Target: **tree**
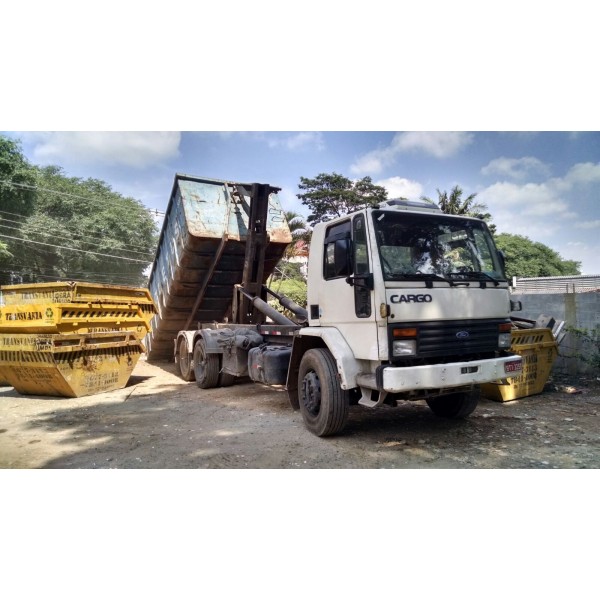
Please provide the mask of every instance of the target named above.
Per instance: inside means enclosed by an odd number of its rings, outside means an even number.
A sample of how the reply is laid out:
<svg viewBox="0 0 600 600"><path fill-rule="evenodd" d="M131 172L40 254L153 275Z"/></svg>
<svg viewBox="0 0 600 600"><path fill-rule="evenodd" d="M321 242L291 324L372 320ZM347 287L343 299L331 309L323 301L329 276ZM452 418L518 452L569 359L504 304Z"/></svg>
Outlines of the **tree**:
<svg viewBox="0 0 600 600"><path fill-rule="evenodd" d="M304 192L296 195L311 212L306 220L312 225L371 206L379 204L387 199L387 191L384 187L375 185L369 176L357 181L353 181L342 175L334 172L330 174L322 173L312 179L301 177L298 188Z"/></svg>
<svg viewBox="0 0 600 600"><path fill-rule="evenodd" d="M580 274L581 262L563 259L558 252L539 242L534 242L525 236L502 233L495 237L497 247L504 252L507 277L538 277L572 275Z"/></svg>
<svg viewBox="0 0 600 600"><path fill-rule="evenodd" d="M35 172L22 153L19 143L9 138L0 135L0 223L13 229L0 228L6 232L15 232L16 215L27 215L31 213L35 200L35 192L32 188L35 182ZM0 238L0 282L3 276L10 277L10 261L14 256L9 248L9 244L6 238Z"/></svg>
<svg viewBox="0 0 600 600"><path fill-rule="evenodd" d="M464 191L456 184L452 189L449 195L446 191L441 191L437 188L438 200L437 204L444 213L454 215L464 215L479 218L486 222L493 235L497 228L491 222L491 214L483 211L487 211L487 205L475 201L477 193L473 193L463 199L462 195ZM432 200L425 196L421 196L421 200L434 203Z"/></svg>
<svg viewBox="0 0 600 600"><path fill-rule="evenodd" d="M9 157L18 168L4 170L9 181L0 193L0 224L0 238L6 245L5 253L0 247L0 283L37 282L67 279L130 285L146 285L145 270L153 260L157 240L155 223L149 212L139 201L114 192L105 182L90 178L86 180L66 176L60 167L54 166L41 168L29 165L15 154L16 144L8 144L0 137L0 149L8 149L2 156ZM28 177L26 186L13 178L19 176L19 168ZM18 196L8 196L17 190L21 193L21 203ZM5 206L10 206L10 221Z"/></svg>
<svg viewBox="0 0 600 600"><path fill-rule="evenodd" d="M35 181L35 169L26 159L22 153L19 143L9 138L0 135L0 212L0 218L4 218L10 213L15 213L28 215L32 212L35 201L35 192L33 188Z"/></svg>
<svg viewBox="0 0 600 600"><path fill-rule="evenodd" d="M310 242L312 232L302 216L302 215L292 211L286 211L285 215L292 237L292 242L285 251L284 260L288 260L298 255L299 242L307 246Z"/></svg>

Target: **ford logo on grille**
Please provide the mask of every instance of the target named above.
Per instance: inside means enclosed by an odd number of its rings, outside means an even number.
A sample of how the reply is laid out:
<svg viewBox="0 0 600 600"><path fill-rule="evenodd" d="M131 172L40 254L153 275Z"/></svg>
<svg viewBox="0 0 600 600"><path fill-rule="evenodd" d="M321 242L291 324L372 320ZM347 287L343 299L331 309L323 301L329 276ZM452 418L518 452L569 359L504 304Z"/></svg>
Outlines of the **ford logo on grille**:
<svg viewBox="0 0 600 600"><path fill-rule="evenodd" d="M460 339L464 339L469 337L470 335L468 331L460 331L456 333L456 337Z"/></svg>

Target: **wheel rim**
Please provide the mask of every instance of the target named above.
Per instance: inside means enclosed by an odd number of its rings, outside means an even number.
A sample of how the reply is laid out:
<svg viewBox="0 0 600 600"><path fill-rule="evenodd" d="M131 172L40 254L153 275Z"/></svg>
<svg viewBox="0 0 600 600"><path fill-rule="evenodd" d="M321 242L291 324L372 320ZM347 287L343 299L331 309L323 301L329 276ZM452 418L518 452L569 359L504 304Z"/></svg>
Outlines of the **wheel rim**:
<svg viewBox="0 0 600 600"><path fill-rule="evenodd" d="M186 373L189 371L190 365L188 349L186 340L182 339L180 343L179 351L180 369L182 373Z"/></svg>
<svg viewBox="0 0 600 600"><path fill-rule="evenodd" d="M206 356L204 352L201 344L199 342L196 360L195 362L197 374L197 379L201 379L204 377L206 370Z"/></svg>
<svg viewBox="0 0 600 600"><path fill-rule="evenodd" d="M306 409L311 415L315 416L319 414L321 402L321 386L317 375L313 370L304 376L303 381L303 403Z"/></svg>

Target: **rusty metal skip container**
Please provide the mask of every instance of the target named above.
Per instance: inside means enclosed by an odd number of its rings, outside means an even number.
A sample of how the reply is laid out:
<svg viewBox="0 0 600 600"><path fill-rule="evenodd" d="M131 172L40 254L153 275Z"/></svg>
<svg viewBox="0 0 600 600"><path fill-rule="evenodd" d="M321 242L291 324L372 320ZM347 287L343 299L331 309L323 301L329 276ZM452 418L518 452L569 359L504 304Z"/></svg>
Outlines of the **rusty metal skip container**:
<svg viewBox="0 0 600 600"><path fill-rule="evenodd" d="M144 348L139 338L132 332L110 332L97 334L38 334L0 333L0 379L6 381L20 393L50 396L79 397L124 388Z"/></svg>
<svg viewBox="0 0 600 600"><path fill-rule="evenodd" d="M77 282L57 283L12 285L0 287L0 384L11 384L19 393L56 396L79 397L122 388L126 385L132 371L145 348L141 341L150 329L150 321L156 310L148 289Z"/></svg>
<svg viewBox="0 0 600 600"><path fill-rule="evenodd" d="M179 331L196 328L199 323L222 322L230 312L234 286L242 282L251 198L250 185L219 180L176 174L148 284L158 312L152 320L151 331L144 339L149 359L172 359L175 340ZM265 251L264 282L271 275L292 239L291 233L276 193L271 193L268 200L269 204L266 228L269 241Z"/></svg>

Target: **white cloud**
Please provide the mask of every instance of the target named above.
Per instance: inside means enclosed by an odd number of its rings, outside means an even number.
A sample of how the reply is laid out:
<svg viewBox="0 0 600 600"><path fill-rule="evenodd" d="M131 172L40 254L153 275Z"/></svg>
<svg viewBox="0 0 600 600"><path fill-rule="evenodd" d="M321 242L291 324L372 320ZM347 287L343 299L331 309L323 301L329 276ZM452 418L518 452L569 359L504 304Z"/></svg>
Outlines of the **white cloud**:
<svg viewBox="0 0 600 600"><path fill-rule="evenodd" d="M22 137L34 144L33 157L38 163L46 164L53 163L63 163L121 165L139 168L147 167L178 156L181 136L179 132L37 132L35 133L23 133Z"/></svg>
<svg viewBox="0 0 600 600"><path fill-rule="evenodd" d="M473 135L465 132L402 132L396 133L389 146L371 151L360 157L351 165L350 169L354 174L369 173L380 173L385 166L393 164L399 154L407 152L422 152L440 159L447 158L456 154L463 148L472 142Z"/></svg>
<svg viewBox="0 0 600 600"><path fill-rule="evenodd" d="M513 179L521 180L532 175L538 174L544 176L549 176L549 168L541 161L534 157L524 157L517 159L502 157L493 160L481 169L481 173L486 176L494 175L494 174L507 177Z"/></svg>
<svg viewBox="0 0 600 600"><path fill-rule="evenodd" d="M323 136L321 132L301 132L284 137L268 138L268 143L269 147L283 147L292 151L307 148L312 148L320 151L325 148L325 144Z"/></svg>
<svg viewBox="0 0 600 600"><path fill-rule="evenodd" d="M582 275L600 275L600 263L598 259L600 255L600 246L596 243L567 242L565 243L557 243L551 247L557 250L564 259L575 260L582 263Z"/></svg>
<svg viewBox="0 0 600 600"><path fill-rule="evenodd" d="M563 193L571 187L566 185L564 179L554 178L539 184L534 183L520 184L505 182L496 183L478 193L478 199L488 205L489 209L500 210L507 210L517 215L543 215L553 218L572 218L577 216Z"/></svg>
<svg viewBox="0 0 600 600"><path fill-rule="evenodd" d="M472 134L461 132L407 132L396 134L392 144L399 151L420 151L438 158L446 158L454 155L471 142L473 138Z"/></svg>
<svg viewBox="0 0 600 600"><path fill-rule="evenodd" d="M584 229L595 229L600 230L600 220L595 220L591 221L581 222L575 224L576 229L577 228Z"/></svg>
<svg viewBox="0 0 600 600"><path fill-rule="evenodd" d="M544 239L559 232L565 225L565 221L576 217L569 205L560 192L559 180L550 180L549 182L538 184L529 183L524 185L507 182L496 183L478 193L477 199L487 205L499 232L509 232L515 234L524 235L532 239Z"/></svg>
<svg viewBox="0 0 600 600"><path fill-rule="evenodd" d="M380 151L373 151L364 155L358 159L351 165L350 170L353 174L373 173L373 174L381 172L383 168L383 157L381 156Z"/></svg>
<svg viewBox="0 0 600 600"><path fill-rule="evenodd" d="M421 183L397 176L375 182L376 185L382 186L387 189L389 198L396 198L401 197L414 200L420 198L423 194L423 188Z"/></svg>
<svg viewBox="0 0 600 600"><path fill-rule="evenodd" d="M574 184L584 184L600 182L600 163L595 164L593 163L578 163L569 170L565 178L566 182Z"/></svg>

